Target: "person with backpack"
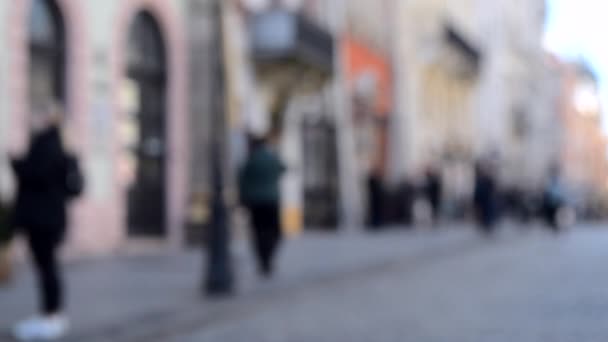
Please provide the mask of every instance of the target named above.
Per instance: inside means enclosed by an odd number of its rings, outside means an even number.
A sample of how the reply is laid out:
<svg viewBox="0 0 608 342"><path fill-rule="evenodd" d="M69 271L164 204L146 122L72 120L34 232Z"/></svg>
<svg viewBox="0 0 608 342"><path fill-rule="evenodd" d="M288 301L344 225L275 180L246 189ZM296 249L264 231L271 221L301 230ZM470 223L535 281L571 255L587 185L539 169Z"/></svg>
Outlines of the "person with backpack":
<svg viewBox="0 0 608 342"><path fill-rule="evenodd" d="M84 184L77 158L66 151L63 144L60 131L60 113L54 106L50 111L40 117L31 137L29 149L24 156L13 156L12 165L17 182L17 191L12 223L23 234L26 239L36 273L40 292L40 315L16 324L13 331L14 337L20 341L43 340L53 340L61 338L67 333L69 324L64 314L64 289L58 257L58 251L66 236L67 216L67 203L82 193Z"/></svg>

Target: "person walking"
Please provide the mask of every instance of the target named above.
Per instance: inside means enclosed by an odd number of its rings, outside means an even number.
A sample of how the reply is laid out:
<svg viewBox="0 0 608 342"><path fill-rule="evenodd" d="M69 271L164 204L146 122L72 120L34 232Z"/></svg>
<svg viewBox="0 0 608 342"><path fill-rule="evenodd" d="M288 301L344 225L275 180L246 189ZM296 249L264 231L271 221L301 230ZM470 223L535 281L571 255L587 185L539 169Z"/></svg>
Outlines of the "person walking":
<svg viewBox="0 0 608 342"><path fill-rule="evenodd" d="M495 170L492 166L490 161L486 160L480 160L476 166L475 179L474 200L474 204L477 220L484 232L489 233L493 230L497 215L497 187L494 174Z"/></svg>
<svg viewBox="0 0 608 342"><path fill-rule="evenodd" d="M259 273L265 277L270 277L274 270L274 257L279 246L281 238L280 209L280 179L285 170L283 163L269 145L265 137L252 137L250 143L250 154L239 174L239 184L241 199L249 211L251 219L252 237L252 243L257 259Z"/></svg>
<svg viewBox="0 0 608 342"><path fill-rule="evenodd" d="M378 230L382 226L383 222L383 212L384 208L383 197L383 187L382 180L378 172L372 172L367 179L368 207L368 223L371 229Z"/></svg>
<svg viewBox="0 0 608 342"><path fill-rule="evenodd" d="M555 232L559 231L560 227L559 217L560 211L564 209L566 201L565 199L564 188L561 180L559 167L556 165L551 167L549 174L543 193L543 202L542 206L543 216L548 226Z"/></svg>
<svg viewBox="0 0 608 342"><path fill-rule="evenodd" d="M442 189L441 176L436 167L429 167L426 171L425 193L429 203L432 212L431 215L433 224L436 225L438 222L440 217L441 203Z"/></svg>
<svg viewBox="0 0 608 342"><path fill-rule="evenodd" d="M38 120L42 122L31 137L29 149L25 156L12 158L12 164L18 187L12 222L13 226L21 230L26 239L37 275L40 294L40 315L17 324L13 331L14 337L21 341L61 339L68 331L68 321L64 314L64 286L57 254L66 234L67 217L66 208L68 200L82 193L83 182L76 158L65 151L61 137L59 123L60 114L55 108Z"/></svg>

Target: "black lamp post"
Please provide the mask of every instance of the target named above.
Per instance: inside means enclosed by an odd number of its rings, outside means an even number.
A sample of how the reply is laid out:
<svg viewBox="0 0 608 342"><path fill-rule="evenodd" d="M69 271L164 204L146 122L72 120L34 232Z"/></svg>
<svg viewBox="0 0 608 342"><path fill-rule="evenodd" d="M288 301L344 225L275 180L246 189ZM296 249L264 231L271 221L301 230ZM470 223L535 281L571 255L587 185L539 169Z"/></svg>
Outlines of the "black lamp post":
<svg viewBox="0 0 608 342"><path fill-rule="evenodd" d="M211 117L211 133L210 155L211 159L210 169L212 197L211 212L211 218L209 228L209 236L207 250L207 265L206 280L204 280L204 289L207 295L214 296L230 295L233 290L234 279L230 253L230 233L228 221L228 212L224 195L225 180L224 175L225 170L223 160L226 130L225 123L224 87L223 52L222 42L223 38L222 19L222 0L216 0L213 5L215 25L214 44L215 51L214 56L214 75L215 85L212 89L213 95L211 99L213 103Z"/></svg>

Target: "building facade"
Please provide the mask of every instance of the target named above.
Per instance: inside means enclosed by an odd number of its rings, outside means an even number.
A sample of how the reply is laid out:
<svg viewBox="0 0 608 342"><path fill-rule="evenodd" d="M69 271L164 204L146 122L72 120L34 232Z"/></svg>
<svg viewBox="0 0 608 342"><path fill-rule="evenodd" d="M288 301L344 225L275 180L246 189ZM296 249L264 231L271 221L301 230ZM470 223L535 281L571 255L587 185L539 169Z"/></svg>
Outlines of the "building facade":
<svg viewBox="0 0 608 342"><path fill-rule="evenodd" d="M247 134L267 135L272 137L287 167L282 186L282 202L283 224L287 233L294 234L302 230L305 225L336 226L340 214L341 188L338 164L339 133L332 97L332 86L334 63L333 44L333 1L237 1L223 1L224 13L224 42L227 88L227 113L230 122L229 127L231 159L231 169L236 173L247 154ZM298 32L293 37L285 32ZM280 52L276 46L286 48Z"/></svg>
<svg viewBox="0 0 608 342"><path fill-rule="evenodd" d="M607 139L601 125L601 108L597 79L591 70L583 63L560 63L558 67L562 78L560 102L560 122L562 126L562 131L560 145L560 158L558 164L572 201L582 213L597 217L606 207L606 198L608 187Z"/></svg>
<svg viewBox="0 0 608 342"><path fill-rule="evenodd" d="M542 45L542 39L546 14L545 1L500 1L482 4L481 8L485 14L482 26L484 49L487 53L484 69L482 73L480 88L478 129L481 134L477 148L480 154L494 149L499 155L501 162L501 181L506 188L518 187L531 188L538 187L548 168L546 160L551 151L543 151L533 147L546 144L542 140L542 131L550 128L543 128L543 124L551 122L544 119L555 115L555 90L551 88L551 78L555 71L547 64L548 60Z"/></svg>
<svg viewBox="0 0 608 342"><path fill-rule="evenodd" d="M391 166L389 170L393 182L404 182L416 187L423 185L425 171L431 168L439 170L444 183L443 194L444 202L453 207L467 201L472 189L471 163L474 158L477 140L477 103L485 59L480 32L481 24L478 19L479 9L475 1L409 1L396 3L393 12L397 14L396 32L401 33L394 39L395 49L394 58L396 85L395 103L396 107L389 157Z"/></svg>
<svg viewBox="0 0 608 342"><path fill-rule="evenodd" d="M3 51L0 58L3 72L0 81L1 124L0 159L1 189L4 197L12 197L15 187L7 161L8 153L26 150L32 116L39 115L50 102L60 104L65 116L64 134L70 146L80 157L87 181L86 194L71 207L70 247L76 252L106 253L133 239L154 238L173 246L179 245L183 239L183 225L186 214L187 184L189 177L189 146L188 59L187 28L185 24L186 1L144 0L88 1L66 0L27 0L1 3L0 8Z"/></svg>
<svg viewBox="0 0 608 342"><path fill-rule="evenodd" d="M545 1L518 1L516 6L512 1L479 1L475 0L447 1L399 1L395 11L399 16L397 32L403 33L396 40L395 66L397 81L396 107L398 114L395 120L390 153L392 179L405 179L416 184L421 182L423 171L430 166L443 168L444 198L447 202L467 202L472 192L472 166L476 158L491 155L498 157L501 163L499 178L505 189L518 184L537 187L555 150L545 149L551 118L556 116L555 97L558 92L550 87L552 73L541 43L545 14Z"/></svg>
<svg viewBox="0 0 608 342"><path fill-rule="evenodd" d="M388 152L391 120L394 109L394 91L393 46L391 42L393 35L393 18L390 14L392 9L393 1L387 0L370 2L368 1L357 0L344 2L345 29L341 39L341 57L345 79L343 85L348 110L344 115L353 129L354 151L357 157L350 167L355 171L357 188L360 200L359 209L362 214L357 218L360 223L376 226L387 220L388 194L387 180Z"/></svg>

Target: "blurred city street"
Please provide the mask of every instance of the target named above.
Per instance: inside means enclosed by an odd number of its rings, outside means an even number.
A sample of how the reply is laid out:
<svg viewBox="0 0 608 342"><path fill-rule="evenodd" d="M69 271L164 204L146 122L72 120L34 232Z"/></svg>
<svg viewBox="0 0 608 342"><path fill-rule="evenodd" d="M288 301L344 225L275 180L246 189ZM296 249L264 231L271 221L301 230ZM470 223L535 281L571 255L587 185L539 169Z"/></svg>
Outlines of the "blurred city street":
<svg viewBox="0 0 608 342"><path fill-rule="evenodd" d="M608 273L602 272L607 254L608 233L595 226L584 226L556 235L536 227L522 227L506 224L496 237L485 238L466 227L442 227L442 232L391 230L374 234L351 233L337 234L308 234L285 244L277 278L270 280L259 280L249 260L247 246L238 242L234 248L240 285L234 298L214 300L202 297L196 285L200 276L200 255L195 251L166 255L133 256L94 261L78 261L67 266L71 286L70 311L76 328L69 341L408 341L601 341L606 332L603 312L608 308ZM0 292L2 336L6 336L6 327L35 308L29 272L20 270L14 284L8 290Z"/></svg>
<svg viewBox="0 0 608 342"><path fill-rule="evenodd" d="M0 0L0 170L0 340L86 342L187 341L219 342L550 341L607 341L608 275L603 264L608 258L608 161L608 49L598 33L608 30L608 1L573 0Z"/></svg>
<svg viewBox="0 0 608 342"><path fill-rule="evenodd" d="M200 287L202 282L200 278L204 263L199 250L186 252L125 257L114 257L103 260L76 261L67 266L70 289L69 308L75 330L72 337L74 341L92 341L96 338L113 341L127 340L143 332L146 336L154 336L158 329L172 328L173 324L181 325L187 322L205 321L226 315L223 301L216 301L205 298ZM238 298L225 302L233 308L249 307L240 300L266 296L296 288L304 288L319 281L337 279L345 275L362 272L402 259L450 248L455 245L469 243L476 235L470 230L452 229L442 234L432 234L428 232L406 232L398 231L372 235L357 233L336 235L332 234L308 234L303 237L289 241L285 245L276 280L264 281L258 279L250 254L250 250L244 240L236 241L234 248L234 257L238 275ZM16 321L32 313L35 308L34 285L28 267L21 267L11 287L0 290L0 300L3 308L0 312L0 328L4 333Z"/></svg>
<svg viewBox="0 0 608 342"><path fill-rule="evenodd" d="M557 236L537 230L524 235L513 232L495 240L464 245L446 250L431 257L414 260L403 258L373 271L323 284L316 284L300 291L284 294L277 299L259 301L259 305L234 319L200 329L199 333L190 333L178 336L174 341L345 341L604 341L606 334L605 313L608 306L608 275L603 271L607 253L608 233L592 226Z"/></svg>

